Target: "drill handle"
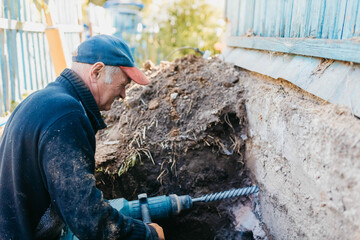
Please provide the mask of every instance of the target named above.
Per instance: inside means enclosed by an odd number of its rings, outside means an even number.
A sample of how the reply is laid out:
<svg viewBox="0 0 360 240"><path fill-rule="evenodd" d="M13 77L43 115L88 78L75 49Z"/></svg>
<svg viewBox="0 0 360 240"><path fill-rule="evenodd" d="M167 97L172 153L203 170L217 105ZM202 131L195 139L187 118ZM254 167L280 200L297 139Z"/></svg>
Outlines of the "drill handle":
<svg viewBox="0 0 360 240"><path fill-rule="evenodd" d="M152 222L151 220L149 208L147 200L147 194L145 193L141 194L139 194L138 197L140 205L142 218L143 222L147 224Z"/></svg>
<svg viewBox="0 0 360 240"><path fill-rule="evenodd" d="M142 204L141 207L142 218L143 222L147 224L150 223L151 223L151 219L149 211L148 204L146 203L147 204Z"/></svg>

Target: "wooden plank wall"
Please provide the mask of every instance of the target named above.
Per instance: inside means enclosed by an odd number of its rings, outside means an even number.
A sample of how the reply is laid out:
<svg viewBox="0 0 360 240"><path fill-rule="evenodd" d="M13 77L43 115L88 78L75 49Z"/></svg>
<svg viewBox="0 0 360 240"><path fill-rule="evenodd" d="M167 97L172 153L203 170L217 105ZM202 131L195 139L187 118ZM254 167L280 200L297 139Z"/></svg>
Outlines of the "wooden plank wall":
<svg viewBox="0 0 360 240"><path fill-rule="evenodd" d="M0 95L0 116L6 112L11 110L12 103L20 102L26 94L44 87L56 78L50 55L48 43L44 32L46 25L44 14L38 11L32 1L28 0L0 0ZM81 17L81 0L55 0L50 2L50 8L54 23L58 25L60 29L64 28L64 38L63 38L67 59L71 59L71 53L80 42L80 34L83 27L78 24Z"/></svg>
<svg viewBox="0 0 360 240"><path fill-rule="evenodd" d="M225 12L231 28L230 35L227 39L228 46L233 47L239 47L275 51L311 56L330 58L338 60L349 61L360 63L360 54L355 55L354 51L360 53L360 41L360 0L227 0L226 8ZM328 48L336 49L341 53L332 55ZM297 44L299 40L306 45Z"/></svg>
<svg viewBox="0 0 360 240"><path fill-rule="evenodd" d="M359 0L227 0L226 11L227 17L231 23L232 32L232 36L244 36L250 29L253 30L255 36L270 37L313 37L325 39L348 39L360 36L360 25Z"/></svg>

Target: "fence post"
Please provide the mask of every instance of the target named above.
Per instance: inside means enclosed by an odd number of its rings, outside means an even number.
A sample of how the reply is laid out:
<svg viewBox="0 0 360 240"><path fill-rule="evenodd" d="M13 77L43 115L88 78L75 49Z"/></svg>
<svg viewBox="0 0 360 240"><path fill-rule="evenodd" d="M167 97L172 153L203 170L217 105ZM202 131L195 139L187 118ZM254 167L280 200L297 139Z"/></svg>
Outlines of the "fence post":
<svg viewBox="0 0 360 240"><path fill-rule="evenodd" d="M62 71L67 67L64 51L63 44L61 38L59 29L54 26L50 12L49 7L45 4L43 4L43 8L45 15L47 26L46 30L45 28L45 33L47 37L50 50L50 54L52 59L56 75L59 76Z"/></svg>

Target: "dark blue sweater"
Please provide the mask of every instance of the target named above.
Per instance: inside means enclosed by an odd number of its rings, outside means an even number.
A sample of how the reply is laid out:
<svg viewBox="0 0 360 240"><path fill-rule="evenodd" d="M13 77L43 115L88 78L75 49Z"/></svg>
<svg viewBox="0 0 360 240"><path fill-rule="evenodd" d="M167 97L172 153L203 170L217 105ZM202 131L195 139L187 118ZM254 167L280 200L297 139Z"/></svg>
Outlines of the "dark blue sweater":
<svg viewBox="0 0 360 240"><path fill-rule="evenodd" d="M42 216L50 205L61 222L66 224L79 239L153 239L153 229L140 221L126 217L113 208L103 198L101 191L96 188L94 175L95 165L94 155L95 151L95 132L106 127L92 94L82 80L71 69L66 69L56 81L48 85L45 89L35 92L25 99L14 111L8 121L0 143L0 239L34 239L36 229Z"/></svg>

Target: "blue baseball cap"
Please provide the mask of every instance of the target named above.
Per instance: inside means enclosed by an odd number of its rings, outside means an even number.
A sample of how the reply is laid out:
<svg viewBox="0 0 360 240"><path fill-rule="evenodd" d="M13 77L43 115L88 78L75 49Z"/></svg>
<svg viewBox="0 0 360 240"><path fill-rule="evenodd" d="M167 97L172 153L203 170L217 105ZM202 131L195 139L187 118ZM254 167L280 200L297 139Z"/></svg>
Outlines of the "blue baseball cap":
<svg viewBox="0 0 360 240"><path fill-rule="evenodd" d="M79 45L72 59L73 62L79 62L84 63L93 64L97 62L102 62L106 65L113 66L117 66L130 78L135 82L139 84L144 85L151 83L147 78L135 65L135 61L130 49L128 45L122 40L114 36L108 35L98 35L90 38L85 41Z"/></svg>

